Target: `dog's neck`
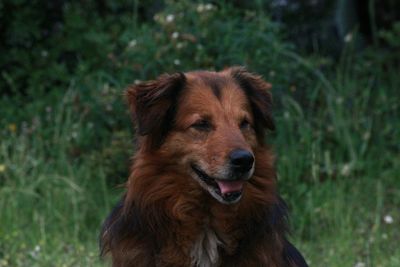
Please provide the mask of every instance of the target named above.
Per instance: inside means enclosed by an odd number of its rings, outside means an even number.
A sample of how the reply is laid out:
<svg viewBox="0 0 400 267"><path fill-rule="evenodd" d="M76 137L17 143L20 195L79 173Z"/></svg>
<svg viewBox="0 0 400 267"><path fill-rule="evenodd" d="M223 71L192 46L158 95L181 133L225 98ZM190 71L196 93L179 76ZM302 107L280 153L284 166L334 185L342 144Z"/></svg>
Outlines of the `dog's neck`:
<svg viewBox="0 0 400 267"><path fill-rule="evenodd" d="M218 266L226 257L237 254L241 240L254 235L253 231L258 227L265 218L264 210L274 203L272 179L258 179L257 185L248 185L240 202L232 205L227 205L220 203L199 187L191 177L186 177L180 173L174 173L174 170L165 168L161 169L155 157L149 158L142 157L141 161L137 161L132 171L128 187L129 189L124 207L127 212L134 206L139 213L143 225L151 225L152 236L156 237L162 234L163 243L156 245L161 262L167 265L176 266L200 266L211 267ZM266 194L266 189L270 189L271 193Z"/></svg>
<svg viewBox="0 0 400 267"><path fill-rule="evenodd" d="M210 267L218 266L219 262L219 254L218 247L222 244L218 237L212 229L206 228L198 237L197 241L193 245L190 252L191 262L193 266L197 266Z"/></svg>

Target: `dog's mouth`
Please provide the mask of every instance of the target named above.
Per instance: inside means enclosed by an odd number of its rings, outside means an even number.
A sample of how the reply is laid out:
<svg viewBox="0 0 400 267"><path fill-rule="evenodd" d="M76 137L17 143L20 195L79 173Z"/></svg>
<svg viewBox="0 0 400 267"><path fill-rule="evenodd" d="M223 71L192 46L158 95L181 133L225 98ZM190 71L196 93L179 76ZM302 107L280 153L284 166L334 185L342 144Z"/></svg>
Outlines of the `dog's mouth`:
<svg viewBox="0 0 400 267"><path fill-rule="evenodd" d="M227 204L232 204L238 202L242 196L243 188L245 181L241 180L237 180L233 181L219 179L211 177L208 175L198 167L194 165L191 166L199 181L200 179L200 184L207 189L212 196L222 203Z"/></svg>

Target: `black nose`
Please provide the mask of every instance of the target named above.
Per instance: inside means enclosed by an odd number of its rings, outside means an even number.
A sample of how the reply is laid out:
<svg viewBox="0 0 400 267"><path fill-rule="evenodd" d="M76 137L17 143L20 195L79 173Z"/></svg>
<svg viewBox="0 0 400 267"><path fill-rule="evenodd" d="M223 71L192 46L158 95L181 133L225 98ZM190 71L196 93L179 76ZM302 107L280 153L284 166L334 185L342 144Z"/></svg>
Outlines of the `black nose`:
<svg viewBox="0 0 400 267"><path fill-rule="evenodd" d="M237 149L237 150L232 151L229 156L230 161L232 168L233 168L237 171L244 172L248 171L252 168L254 160L254 157L252 153L246 150L241 149Z"/></svg>

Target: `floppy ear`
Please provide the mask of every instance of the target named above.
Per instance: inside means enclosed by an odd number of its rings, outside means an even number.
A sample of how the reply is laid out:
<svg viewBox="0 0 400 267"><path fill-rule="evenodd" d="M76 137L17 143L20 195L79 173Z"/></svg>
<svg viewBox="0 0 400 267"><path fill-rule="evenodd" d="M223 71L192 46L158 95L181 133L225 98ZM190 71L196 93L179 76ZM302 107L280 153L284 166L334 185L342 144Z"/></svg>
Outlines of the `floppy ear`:
<svg viewBox="0 0 400 267"><path fill-rule="evenodd" d="M172 125L175 116L177 99L184 86L186 79L184 73L176 73L171 75L167 74L162 75L155 80L129 86L126 91L126 97L129 105L133 120L137 127L138 134L144 136L148 137L150 148L158 148L163 142Z"/></svg>
<svg viewBox="0 0 400 267"><path fill-rule="evenodd" d="M227 70L230 71L231 75L242 89L244 90L251 104L252 111L255 118L256 124L256 131L261 134L265 128L272 130L276 129L272 116L272 98L270 90L273 86L269 83L263 80L261 76L249 72L243 67L233 67Z"/></svg>

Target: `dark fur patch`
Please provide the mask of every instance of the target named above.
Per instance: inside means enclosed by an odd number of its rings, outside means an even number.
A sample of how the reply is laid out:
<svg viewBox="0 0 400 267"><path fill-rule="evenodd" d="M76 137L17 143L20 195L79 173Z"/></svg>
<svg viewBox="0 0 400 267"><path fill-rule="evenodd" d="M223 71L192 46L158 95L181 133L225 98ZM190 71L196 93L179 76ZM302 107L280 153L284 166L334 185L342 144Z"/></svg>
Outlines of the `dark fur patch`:
<svg viewBox="0 0 400 267"><path fill-rule="evenodd" d="M133 118L137 125L138 133L143 136L148 135L148 148L153 149L160 147L164 141L173 124L179 99L181 92L185 86L186 78L183 73L177 73L171 75L165 74L161 76L156 80L146 82L128 87L126 94Z"/></svg>
<svg viewBox="0 0 400 267"><path fill-rule="evenodd" d="M285 263L289 266L293 265L297 267L308 267L308 266L305 260L301 254L289 241L285 240L284 248L283 253L283 258L285 259Z"/></svg>
<svg viewBox="0 0 400 267"><path fill-rule="evenodd" d="M223 87L226 83L226 78L205 72L194 72L198 78L200 78L205 85L211 88L212 91L215 96L220 100L221 98L221 91Z"/></svg>
<svg viewBox="0 0 400 267"><path fill-rule="evenodd" d="M162 210L155 211L154 214L141 211L133 205L131 205L128 210L124 207L125 197L119 201L103 224L100 236L100 246L101 256L105 255L110 251L119 249L118 245L133 239L142 244L142 246L148 250L153 250L155 254L162 245L162 241L166 239L163 235L169 233L163 228L167 228L167 224L156 223L160 218L154 219L153 215L155 214L162 219L163 214ZM164 217L162 221L166 221Z"/></svg>
<svg viewBox="0 0 400 267"><path fill-rule="evenodd" d="M253 114L255 118L256 124L256 131L258 134L260 141L264 133L264 128L275 130L275 125L272 116L272 97L270 91L271 85L262 80L260 76L248 72L245 68L241 67L235 67L231 69L231 74L234 79L237 83L245 92L250 101L252 109Z"/></svg>

